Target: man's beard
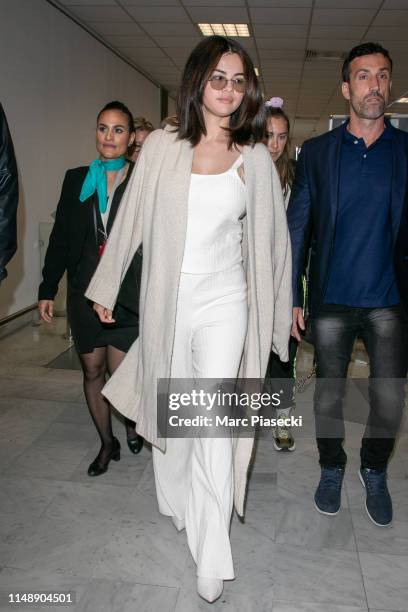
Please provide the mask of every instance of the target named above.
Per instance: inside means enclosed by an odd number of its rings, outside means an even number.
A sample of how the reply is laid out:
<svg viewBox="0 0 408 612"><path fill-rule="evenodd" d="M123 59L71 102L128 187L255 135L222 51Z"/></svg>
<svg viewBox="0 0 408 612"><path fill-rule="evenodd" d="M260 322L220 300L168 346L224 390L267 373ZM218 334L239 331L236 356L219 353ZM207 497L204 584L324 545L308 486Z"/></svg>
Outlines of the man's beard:
<svg viewBox="0 0 408 612"><path fill-rule="evenodd" d="M378 93L376 94L371 94L366 96L362 101L356 100L352 93L350 99L350 103L355 113L359 118L366 119L370 119L374 120L379 118L384 115L386 104L384 97ZM379 99L377 104L368 103L367 98L377 97Z"/></svg>

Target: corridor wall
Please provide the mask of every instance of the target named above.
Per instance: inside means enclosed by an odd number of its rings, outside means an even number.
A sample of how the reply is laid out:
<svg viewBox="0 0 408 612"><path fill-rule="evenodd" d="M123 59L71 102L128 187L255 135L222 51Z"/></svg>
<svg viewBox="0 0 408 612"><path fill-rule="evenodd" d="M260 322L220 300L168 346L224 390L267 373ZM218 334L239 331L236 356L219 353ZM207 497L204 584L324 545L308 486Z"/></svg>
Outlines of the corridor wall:
<svg viewBox="0 0 408 612"><path fill-rule="evenodd" d="M1 75L0 99L6 113L15 148L19 171L20 193L18 220L18 251L8 266L9 278L0 286L0 320L36 303L40 272L39 222L52 222L51 213L55 210L66 169L88 163L96 157L94 135L96 112L108 101L118 99L126 103L135 115L145 115L157 126L160 121L160 107L159 88L52 5L43 0L1 0L0 39Z"/></svg>

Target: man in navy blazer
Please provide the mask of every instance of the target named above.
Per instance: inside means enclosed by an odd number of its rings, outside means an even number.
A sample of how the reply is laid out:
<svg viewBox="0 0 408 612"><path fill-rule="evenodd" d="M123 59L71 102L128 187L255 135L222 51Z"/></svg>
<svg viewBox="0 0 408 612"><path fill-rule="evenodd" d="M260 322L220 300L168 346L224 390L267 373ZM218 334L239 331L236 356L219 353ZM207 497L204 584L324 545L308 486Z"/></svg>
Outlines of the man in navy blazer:
<svg viewBox="0 0 408 612"><path fill-rule="evenodd" d="M292 240L294 301L292 335L300 341L300 330L304 329L300 283L309 244L311 248L309 287L309 312L317 363L317 381L314 402L321 477L315 496L315 507L324 514L337 515L341 504L341 490L347 456L343 449L344 433L342 406L346 377L354 342L357 336L363 339L370 361L370 411L361 447L360 479L366 490L366 510L372 521L381 527L392 522L392 503L387 486L387 464L393 449L404 406L404 387L408 366L408 340L406 312L408 308L408 217L407 191L408 171L408 134L393 127L384 116L391 88L392 61L387 50L375 43L365 43L352 49L344 62L342 74L342 92L349 105L350 119L339 128L303 143L288 209L288 222Z"/></svg>

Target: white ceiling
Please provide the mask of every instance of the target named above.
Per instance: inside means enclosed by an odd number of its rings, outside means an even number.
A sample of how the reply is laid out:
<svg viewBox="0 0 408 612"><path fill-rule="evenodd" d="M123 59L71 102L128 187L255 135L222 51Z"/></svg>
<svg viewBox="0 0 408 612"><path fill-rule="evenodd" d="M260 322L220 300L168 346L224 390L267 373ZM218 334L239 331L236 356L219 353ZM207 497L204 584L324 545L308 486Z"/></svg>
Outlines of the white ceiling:
<svg viewBox="0 0 408 612"><path fill-rule="evenodd" d="M305 60L305 51L309 49L328 52L345 52L364 40L380 42L389 50L394 61L393 88L392 100L396 100L408 91L408 0L60 0L51 3L59 6L116 50L131 63L169 91L172 97L176 95L182 69L190 51L203 38L195 24L199 22L222 23L248 23L252 34L251 38L239 38L260 71L266 97L279 96L284 99L284 107L292 122L293 137L296 144L313 135L327 131L329 114L344 114L346 107L340 92L341 60ZM407 106L392 104L392 112L408 112Z"/></svg>

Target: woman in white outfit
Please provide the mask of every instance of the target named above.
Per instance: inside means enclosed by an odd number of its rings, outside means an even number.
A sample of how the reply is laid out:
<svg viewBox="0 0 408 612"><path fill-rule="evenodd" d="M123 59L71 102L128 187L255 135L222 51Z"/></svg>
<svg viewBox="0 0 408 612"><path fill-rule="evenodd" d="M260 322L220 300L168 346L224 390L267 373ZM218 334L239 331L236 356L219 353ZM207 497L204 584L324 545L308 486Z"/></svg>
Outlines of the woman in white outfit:
<svg viewBox="0 0 408 612"><path fill-rule="evenodd" d="M216 36L203 40L190 55L184 71L178 100L177 125L153 132L146 141L98 269L86 293L102 321L111 321L116 295L132 253L143 240L144 257L140 299L140 337L103 391L117 409L136 420L139 433L153 444L154 473L160 513L171 517L178 531L186 528L189 547L197 566L197 593L211 603L221 595L224 581L234 578L229 532L233 504L243 514L247 470L253 447L252 439L194 438L159 438L157 434L156 397L157 378L209 378L264 377L271 347L286 360L291 321L290 250L283 199L278 177L265 146L259 143L263 135L263 118L259 113L262 103L259 85L249 56L236 41Z"/></svg>

